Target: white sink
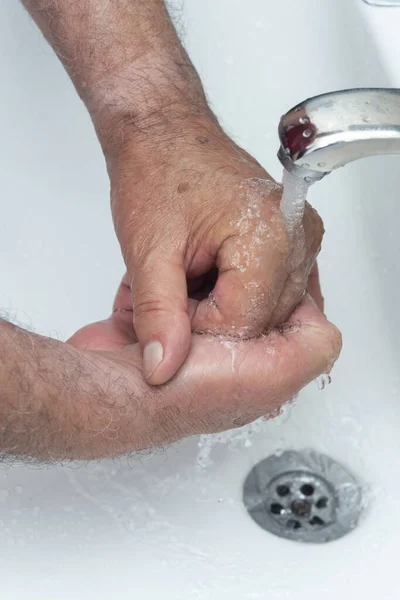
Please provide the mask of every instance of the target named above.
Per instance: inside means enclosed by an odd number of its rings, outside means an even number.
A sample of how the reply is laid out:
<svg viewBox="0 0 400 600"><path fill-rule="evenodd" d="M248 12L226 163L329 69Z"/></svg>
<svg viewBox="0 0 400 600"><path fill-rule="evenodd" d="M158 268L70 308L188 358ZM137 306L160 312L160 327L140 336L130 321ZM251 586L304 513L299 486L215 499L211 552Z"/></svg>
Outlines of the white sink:
<svg viewBox="0 0 400 600"><path fill-rule="evenodd" d="M215 445L208 468L198 467L198 439L191 439L152 455L71 467L2 466L0 470L0 598L15 600L114 600L119 599L290 600L370 598L399 599L400 582L396 566L400 534L399 504L400 496L400 370L398 366L400 279L399 203L400 157L368 159L332 174L311 190L310 199L323 215L327 231L320 262L328 315L343 331L344 349L329 388L321 393L315 384L304 390L289 417L265 423L249 440ZM108 210L108 184L101 154L89 120L65 73L17 2L1 2L0 7L0 69L2 80L0 102L0 161L2 218L0 224L0 305L13 318L41 332L64 339L81 325L106 316L123 269ZM182 18L189 51L203 78L214 108L229 132L262 162L276 178L280 178L277 126L281 114L307 97L341 88L364 86L400 87L400 65L391 49L398 45L400 9L373 8L360 0L246 0L185 0ZM255 464L278 449L315 448L347 466L361 481L368 506L358 527L345 538L323 545L301 544L277 538L259 528L249 517L242 503L242 481Z"/></svg>

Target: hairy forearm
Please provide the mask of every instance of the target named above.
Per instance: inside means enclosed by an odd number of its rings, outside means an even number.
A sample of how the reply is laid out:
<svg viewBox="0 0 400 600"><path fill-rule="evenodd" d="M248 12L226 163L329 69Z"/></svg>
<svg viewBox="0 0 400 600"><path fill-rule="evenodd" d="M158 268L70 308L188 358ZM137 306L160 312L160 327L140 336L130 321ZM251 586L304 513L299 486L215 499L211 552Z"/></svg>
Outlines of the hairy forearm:
<svg viewBox="0 0 400 600"><path fill-rule="evenodd" d="M99 458L118 455L138 449L145 445L140 436L145 416L138 408L146 392L139 375L132 366L130 373L122 374L120 370L113 376L106 359L93 362L90 353L83 352L63 343L27 332L4 321L0 321L0 457L6 460L13 457L24 459L37 459L46 461Z"/></svg>
<svg viewBox="0 0 400 600"><path fill-rule="evenodd" d="M162 0L71 0L23 0L24 4L58 55L71 77L81 97L88 107L103 145L119 143L118 136L126 125L132 130L141 131L175 119L182 121L188 114L214 120L206 102L201 83L185 51L180 43Z"/></svg>

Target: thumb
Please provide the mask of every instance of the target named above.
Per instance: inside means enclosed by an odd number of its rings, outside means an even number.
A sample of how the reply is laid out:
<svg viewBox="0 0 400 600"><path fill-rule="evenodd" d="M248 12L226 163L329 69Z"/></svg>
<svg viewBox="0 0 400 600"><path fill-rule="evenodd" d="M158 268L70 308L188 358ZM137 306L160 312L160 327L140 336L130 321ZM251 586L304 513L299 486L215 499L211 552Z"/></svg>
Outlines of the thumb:
<svg viewBox="0 0 400 600"><path fill-rule="evenodd" d="M143 353L143 375L148 382L153 385L161 385L171 379L180 367L188 354L191 342L191 324L187 309L188 304L186 278L183 263L174 262L167 256L161 256L157 253L148 254L143 263L134 264L133 277L131 272L133 308L133 318L136 334Z"/></svg>

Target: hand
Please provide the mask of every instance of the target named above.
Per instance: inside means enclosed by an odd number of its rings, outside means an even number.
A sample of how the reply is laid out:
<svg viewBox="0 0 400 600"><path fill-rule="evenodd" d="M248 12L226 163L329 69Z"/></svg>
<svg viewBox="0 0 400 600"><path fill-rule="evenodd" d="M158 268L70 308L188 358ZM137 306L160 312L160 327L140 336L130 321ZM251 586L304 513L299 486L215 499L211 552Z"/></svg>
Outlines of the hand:
<svg viewBox="0 0 400 600"><path fill-rule="evenodd" d="M215 120L207 117L194 123L191 119L173 125L146 129L144 133L136 132L133 138L126 130L123 136L124 143L108 160L112 191L112 208L117 233L128 270L127 282L131 285L134 305L133 316L136 334L144 352L143 373L149 382L156 385L168 381L176 372L188 354L191 342L191 330L226 334L238 339L256 337L270 327L284 323L302 299L310 270L319 251L323 233L323 225L317 213L307 204L303 221L303 243L295 248L280 212L281 188L256 161L224 134ZM188 292L199 301L195 307L188 300Z"/></svg>
<svg viewBox="0 0 400 600"><path fill-rule="evenodd" d="M302 387L322 373L330 371L340 351L341 339L338 330L327 321L310 296L306 296L287 324L279 330L270 331L268 335L257 339L232 342L217 336L193 334L189 357L179 372L169 384L159 388L143 385L140 401L131 396L132 377L137 390L137 374L141 367L141 353L132 324L132 302L129 286L122 283L117 295L112 316L109 320L88 326L76 333L68 342L84 351L88 359L101 366L102 377L117 383L125 398L117 402L111 397L106 400L110 404L109 417L115 435L107 440L107 429L97 448L93 449L94 457L113 456L121 453L165 444L193 434L215 432L243 425L263 415L276 416L284 402L293 397ZM121 401L127 413L121 418L113 418L113 411L120 413Z"/></svg>

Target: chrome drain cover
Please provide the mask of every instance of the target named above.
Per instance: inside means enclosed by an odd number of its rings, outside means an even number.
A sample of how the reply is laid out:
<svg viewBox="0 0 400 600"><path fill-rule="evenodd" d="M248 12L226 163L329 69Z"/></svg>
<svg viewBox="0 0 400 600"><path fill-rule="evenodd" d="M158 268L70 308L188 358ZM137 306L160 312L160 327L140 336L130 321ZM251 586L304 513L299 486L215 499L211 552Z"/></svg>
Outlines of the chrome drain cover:
<svg viewBox="0 0 400 600"><path fill-rule="evenodd" d="M352 474L340 464L328 457L311 450L297 451L288 451L270 456L256 465L249 474L244 484L244 503L251 517L264 529L278 536L300 542L323 543L340 538L355 528L362 510L362 499L361 488Z"/></svg>

